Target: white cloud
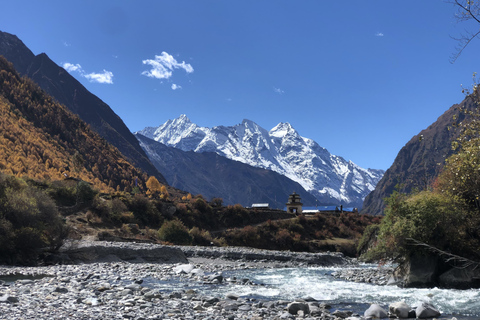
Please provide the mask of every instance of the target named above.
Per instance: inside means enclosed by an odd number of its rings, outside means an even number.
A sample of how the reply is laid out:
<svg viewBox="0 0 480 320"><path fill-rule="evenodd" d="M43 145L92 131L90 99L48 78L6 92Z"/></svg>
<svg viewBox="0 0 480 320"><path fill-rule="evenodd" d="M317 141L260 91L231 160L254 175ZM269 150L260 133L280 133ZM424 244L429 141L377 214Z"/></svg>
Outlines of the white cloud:
<svg viewBox="0 0 480 320"><path fill-rule="evenodd" d="M383 34L384 33L378 32L374 35L378 37L382 37L385 35Z"/></svg>
<svg viewBox="0 0 480 320"><path fill-rule="evenodd" d="M87 74L83 69L80 64L74 64L66 62L67 63L63 63L63 68L70 73L74 72L78 72L81 76L87 79L91 82L95 82L105 84L113 84L113 73L104 69L102 73L91 73Z"/></svg>
<svg viewBox="0 0 480 320"><path fill-rule="evenodd" d="M182 89L182 86L176 84L172 84L171 87L172 90Z"/></svg>
<svg viewBox="0 0 480 320"><path fill-rule="evenodd" d="M69 72L69 73L72 72L77 71L81 73L83 73L83 69L82 69L81 65L77 64L72 64L67 62L63 64L63 68Z"/></svg>
<svg viewBox="0 0 480 320"><path fill-rule="evenodd" d="M103 72L104 73L94 73L86 74L83 76L92 82L103 83L109 84L113 84L113 73L104 69Z"/></svg>
<svg viewBox="0 0 480 320"><path fill-rule="evenodd" d="M283 94L285 93L284 90L283 90L279 88L274 87L273 90L275 93L279 94Z"/></svg>
<svg viewBox="0 0 480 320"><path fill-rule="evenodd" d="M64 40L63 44L65 47L69 47L72 45L70 44L65 41Z"/></svg>
<svg viewBox="0 0 480 320"><path fill-rule="evenodd" d="M166 79L170 78L173 74L174 69L184 69L188 73L192 73L194 70L192 66L184 61L180 63L171 55L163 51L161 55L155 55L155 59L147 59L142 61L143 64L149 65L152 67L150 70L142 72L142 76L143 75L153 78L160 79Z"/></svg>

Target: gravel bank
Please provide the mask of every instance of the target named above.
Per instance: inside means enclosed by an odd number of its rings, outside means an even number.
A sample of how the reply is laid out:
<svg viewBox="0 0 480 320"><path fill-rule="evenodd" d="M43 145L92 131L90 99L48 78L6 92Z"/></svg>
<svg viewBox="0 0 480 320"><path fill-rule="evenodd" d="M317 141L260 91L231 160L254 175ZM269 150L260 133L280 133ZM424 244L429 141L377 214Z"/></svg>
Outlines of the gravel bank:
<svg viewBox="0 0 480 320"><path fill-rule="evenodd" d="M332 310L329 306L307 297L293 301L263 301L238 297L234 292L221 297L202 295L194 290L183 290L172 285L181 281L189 283L216 286L242 285L255 287L259 285L247 279L225 278L221 272L234 269L284 267L315 265L351 265L352 261L339 254L316 254L268 251L245 248L169 247L166 251L163 246L145 244L98 242L80 242L66 247L61 254L63 259L78 263L33 267L20 267L0 266L0 319L137 319L249 319L253 320L282 319L362 319L348 310ZM165 287L153 287L152 282L165 283ZM159 256L162 252L168 254L168 260ZM147 259L161 260L153 264ZM82 255L86 261L77 261ZM98 255L105 252L110 253L105 256ZM4 276L14 276L9 279ZM97 262L102 259L107 261Z"/></svg>

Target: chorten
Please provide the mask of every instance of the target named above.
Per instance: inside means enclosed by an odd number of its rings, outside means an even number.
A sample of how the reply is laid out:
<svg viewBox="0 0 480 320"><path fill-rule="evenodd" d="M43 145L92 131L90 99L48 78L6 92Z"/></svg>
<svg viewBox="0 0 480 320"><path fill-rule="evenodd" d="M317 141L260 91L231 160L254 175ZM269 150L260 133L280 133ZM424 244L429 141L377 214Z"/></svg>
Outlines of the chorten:
<svg viewBox="0 0 480 320"><path fill-rule="evenodd" d="M297 214L301 214L302 212L302 206L301 199L300 195L296 194L296 192L294 192L289 196L288 201L286 204L287 208L287 212Z"/></svg>

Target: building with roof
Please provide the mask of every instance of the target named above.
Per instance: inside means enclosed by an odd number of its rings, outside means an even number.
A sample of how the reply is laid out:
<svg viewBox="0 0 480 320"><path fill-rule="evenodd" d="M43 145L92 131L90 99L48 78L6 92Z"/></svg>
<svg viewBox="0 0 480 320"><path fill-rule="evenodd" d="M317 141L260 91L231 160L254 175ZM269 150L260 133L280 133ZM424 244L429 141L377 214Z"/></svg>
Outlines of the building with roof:
<svg viewBox="0 0 480 320"><path fill-rule="evenodd" d="M270 209L269 207L269 203L255 203L251 205L251 208L262 209Z"/></svg>

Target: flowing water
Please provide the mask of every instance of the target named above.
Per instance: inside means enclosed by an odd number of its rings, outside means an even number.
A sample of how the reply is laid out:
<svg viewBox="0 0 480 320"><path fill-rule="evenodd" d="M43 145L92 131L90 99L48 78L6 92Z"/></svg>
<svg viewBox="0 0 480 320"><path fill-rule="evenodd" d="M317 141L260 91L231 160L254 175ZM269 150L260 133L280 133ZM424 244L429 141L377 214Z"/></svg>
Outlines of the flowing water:
<svg viewBox="0 0 480 320"><path fill-rule="evenodd" d="M411 306L420 301L430 302L442 313L442 318L455 316L458 320L475 319L480 319L480 289L462 290L440 289L436 288L428 289L416 289L412 288L404 289L394 286L381 286L363 283L358 283L335 279L331 274L339 268L286 268L284 269L264 269L229 271L224 273L224 277L235 277L240 280L246 278L263 286L229 285L207 285L200 283L194 283L190 280L171 282L149 281L152 286L169 292L173 287L180 289L193 289L203 294L214 296L224 297L227 293L234 293L242 297L266 300L292 300L308 296L329 304L335 309L346 310L351 310L362 315L371 303L377 303L387 309L390 303L403 300Z"/></svg>

